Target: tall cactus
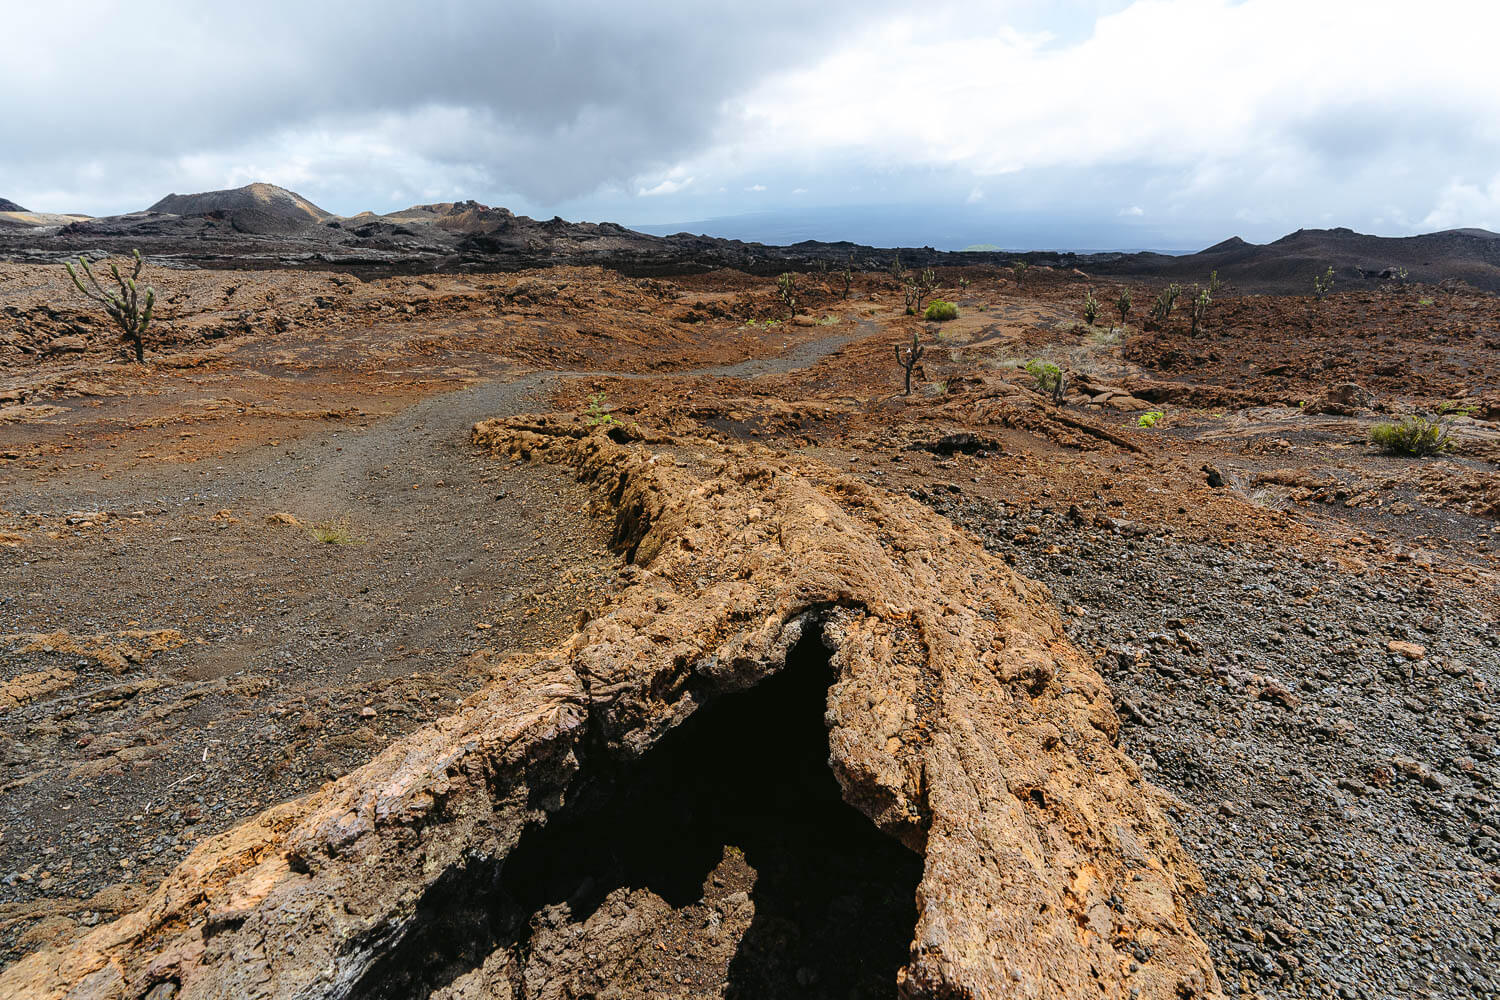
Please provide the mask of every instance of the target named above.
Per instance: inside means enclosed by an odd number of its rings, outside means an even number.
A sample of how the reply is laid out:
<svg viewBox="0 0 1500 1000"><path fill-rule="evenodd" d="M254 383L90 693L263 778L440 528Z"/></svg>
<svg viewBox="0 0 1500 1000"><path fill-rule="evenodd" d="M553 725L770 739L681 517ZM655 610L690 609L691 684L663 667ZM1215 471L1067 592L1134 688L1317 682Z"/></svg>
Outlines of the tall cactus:
<svg viewBox="0 0 1500 1000"><path fill-rule="evenodd" d="M156 295L154 287L148 286L144 289L144 303L136 281L144 265L144 259L138 249L133 253L134 267L128 276L122 275L117 265L112 262L109 266L111 275L119 288L118 295L105 288L96 277L86 257L80 255L78 259L79 268L90 283L88 287L70 262L65 262L65 266L75 286L81 293L100 304L133 344L136 363L144 363L144 334L151 321Z"/></svg>
<svg viewBox="0 0 1500 1000"><path fill-rule="evenodd" d="M795 275L787 271L779 276L777 286L777 296L780 301L788 310L788 323L795 318L798 302L798 291L796 285Z"/></svg>
<svg viewBox="0 0 1500 1000"><path fill-rule="evenodd" d="M914 332L912 338L912 343L910 347L903 347L899 345L895 349L898 362L903 368L905 373L905 395L910 395L911 389L911 379L913 371L925 353L925 348L919 342L919 335Z"/></svg>

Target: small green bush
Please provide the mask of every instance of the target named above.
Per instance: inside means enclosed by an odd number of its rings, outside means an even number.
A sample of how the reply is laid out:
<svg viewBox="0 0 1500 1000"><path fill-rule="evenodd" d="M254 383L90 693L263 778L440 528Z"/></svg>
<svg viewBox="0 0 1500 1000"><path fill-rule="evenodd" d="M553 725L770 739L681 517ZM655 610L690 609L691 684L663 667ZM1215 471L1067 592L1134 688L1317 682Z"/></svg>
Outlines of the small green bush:
<svg viewBox="0 0 1500 1000"><path fill-rule="evenodd" d="M1388 454L1419 456L1429 456L1439 454L1449 449L1452 443L1446 422L1413 415L1396 422L1377 423L1370 431L1370 443Z"/></svg>
<svg viewBox="0 0 1500 1000"><path fill-rule="evenodd" d="M1164 418L1165 414L1161 411L1149 411L1140 415L1137 420L1137 426L1141 428L1153 428Z"/></svg>
<svg viewBox="0 0 1500 1000"><path fill-rule="evenodd" d="M940 299L934 299L927 307L924 314L924 318L929 321L946 321L956 319L958 315L958 309L954 303Z"/></svg>
<svg viewBox="0 0 1500 1000"><path fill-rule="evenodd" d="M612 427L620 421L607 411L607 395L601 391L589 396L585 417L585 421L588 426L597 426Z"/></svg>
<svg viewBox="0 0 1500 1000"><path fill-rule="evenodd" d="M1046 392L1053 392L1057 387L1062 374L1060 368L1055 364L1038 360L1033 360L1026 363L1025 370L1032 376L1039 391Z"/></svg>

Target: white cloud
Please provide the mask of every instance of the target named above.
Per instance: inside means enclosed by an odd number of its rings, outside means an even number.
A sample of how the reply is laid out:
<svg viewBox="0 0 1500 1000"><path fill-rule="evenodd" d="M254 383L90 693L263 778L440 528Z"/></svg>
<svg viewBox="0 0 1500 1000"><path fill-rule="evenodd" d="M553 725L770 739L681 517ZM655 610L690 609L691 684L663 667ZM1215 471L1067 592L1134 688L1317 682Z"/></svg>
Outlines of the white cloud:
<svg viewBox="0 0 1500 1000"><path fill-rule="evenodd" d="M1500 101L1491 46L1500 33L1500 3L1427 0L1422 21L1463 30L1413 31L1406 0L931 0L915 15L887 0L841 1L817 16L840 33L764 27L784 20L746 9L700 17L682 0L647 31L629 12L601 17L585 2L489 7L476 0L446 0L471 12L389 65L371 56L425 17L390 0L367 0L380 14L326 62L309 48L324 31L228 53L208 40L236 34L259 40L287 19L228 7L147 27L121 9L65 0L73 17L19 5L14 31L29 41L0 62L0 118L8 127L0 194L42 210L117 211L145 206L163 195L265 179L293 187L334 212L470 196L533 214L601 218L652 212L667 220L838 205L941 205L975 219L1010 212L1103 219L1111 225L1200 233L1241 225L1270 236L1321 220L1396 230L1499 223ZM91 112L90 82L129 64L138 102L175 126L164 132ZM492 66L450 54L484 51L520 26L562 42ZM332 2L307 8L317 27L348 26ZM684 71L659 55L689 51L695 88L681 88ZM286 13L300 0L265 0L263 8ZM161 11L191 11L187 0L159 0Z"/></svg>
<svg viewBox="0 0 1500 1000"><path fill-rule="evenodd" d="M1451 181L1438 196L1437 203L1422 221L1422 228L1437 230L1453 228L1478 227L1500 232L1500 173L1496 173L1486 184Z"/></svg>
<svg viewBox="0 0 1500 1000"><path fill-rule="evenodd" d="M1128 207L1121 208L1118 213L1121 217L1140 217L1145 214L1144 209L1136 204Z"/></svg>
<svg viewBox="0 0 1500 1000"><path fill-rule="evenodd" d="M1396 218L1433 219L1487 204L1491 165L1500 160L1500 96L1491 44L1500 34L1500 4L1431 0L1422 17L1433 24L1464 24L1461 32L1412 32L1405 0L1137 0L1070 42L996 23L998 7L962 32L932 28L930 11L849 32L843 45L815 64L771 75L739 100L711 148L684 163L716 173L776 169L806 174L837 169L883 179L887 188L917 199L934 170L965 179L972 192L1005 178L1004 203L1042 208L1086 205L1112 184L1129 196L1152 184L1153 219L1200 214L1209 205L1226 221L1236 205L1251 204L1267 226L1303 224L1302 220ZM1064 169L1098 182L1074 193L1052 190L1049 175ZM875 79L880 87L850 87L849 81ZM1046 86L1020 87L1016 81L1046 81ZM1119 202L1094 209L1113 215Z"/></svg>
<svg viewBox="0 0 1500 1000"><path fill-rule="evenodd" d="M676 194L692 184L695 178L690 176L684 179L676 180L668 177L649 189L643 187L638 190L638 196L649 197Z"/></svg>

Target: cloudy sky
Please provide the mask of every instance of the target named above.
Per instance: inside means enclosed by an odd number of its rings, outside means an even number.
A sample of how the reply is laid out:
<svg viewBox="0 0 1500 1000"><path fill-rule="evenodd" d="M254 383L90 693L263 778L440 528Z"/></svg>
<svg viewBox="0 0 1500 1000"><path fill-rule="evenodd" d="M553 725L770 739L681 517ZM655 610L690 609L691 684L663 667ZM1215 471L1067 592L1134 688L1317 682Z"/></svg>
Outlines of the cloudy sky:
<svg viewBox="0 0 1500 1000"><path fill-rule="evenodd" d="M163 196L270 180L341 214L468 197L528 214L656 226L703 222L725 236L850 239L889 244L1197 248L1234 233L1259 242L1301 227L1340 225L1391 236L1468 225L1500 230L1500 4L1490 0L1005 0L687 2L411 0L261 0L233 5L162 1L55 0L7 5L0 61L0 195L36 210L105 214L142 208Z"/></svg>

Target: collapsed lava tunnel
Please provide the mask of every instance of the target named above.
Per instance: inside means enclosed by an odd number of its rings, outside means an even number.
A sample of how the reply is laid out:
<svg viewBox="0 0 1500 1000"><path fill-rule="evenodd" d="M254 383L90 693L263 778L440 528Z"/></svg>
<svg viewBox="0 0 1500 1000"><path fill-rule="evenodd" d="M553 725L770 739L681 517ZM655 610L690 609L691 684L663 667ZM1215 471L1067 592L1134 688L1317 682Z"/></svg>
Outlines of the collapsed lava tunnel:
<svg viewBox="0 0 1500 1000"><path fill-rule="evenodd" d="M940 516L806 459L663 437L623 444L573 415L477 424L473 440L498 456L569 464L624 517L632 567L615 602L555 649L486 656L493 679L450 716L408 734L353 773L201 843L137 910L0 971L0 995L136 1000L175 985L182 1000L313 997L545 998L671 996L1005 996L1214 1000L1222 994L1210 953L1189 922L1188 900L1203 882L1173 831L1161 795L1117 746L1118 716L1092 661L1070 643L1047 593L1017 576ZM826 609L831 655L817 639L816 609Z"/></svg>
<svg viewBox="0 0 1500 1000"><path fill-rule="evenodd" d="M912 936L923 858L884 833L844 800L830 768L825 708L832 672L819 628L809 627L788 653L785 668L747 691L723 696L701 708L639 758L624 763L592 758L561 810L527 831L506 859L477 859L432 886L407 937L364 975L353 995L372 999L420 996L651 996L686 992L748 998L788 996L891 997Z"/></svg>

